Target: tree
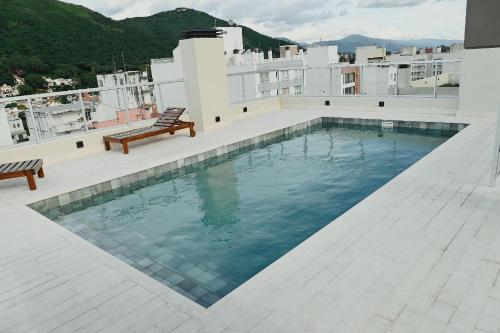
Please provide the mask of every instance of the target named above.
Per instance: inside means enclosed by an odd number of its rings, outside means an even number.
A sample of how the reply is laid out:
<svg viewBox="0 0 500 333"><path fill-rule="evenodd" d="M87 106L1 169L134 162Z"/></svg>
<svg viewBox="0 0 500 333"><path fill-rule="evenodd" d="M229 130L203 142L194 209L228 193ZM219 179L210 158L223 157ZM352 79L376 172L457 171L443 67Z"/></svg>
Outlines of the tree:
<svg viewBox="0 0 500 333"><path fill-rule="evenodd" d="M18 91L20 95L29 95L34 94L35 91L31 86L24 84L25 85L21 85L18 87Z"/></svg>
<svg viewBox="0 0 500 333"><path fill-rule="evenodd" d="M15 80L13 75L8 66L2 63L0 63L0 85L5 84L11 86L15 85Z"/></svg>
<svg viewBox="0 0 500 333"><path fill-rule="evenodd" d="M76 78L77 84L77 88L82 89L96 87L97 85L97 79L95 74L91 73L83 73Z"/></svg>
<svg viewBox="0 0 500 333"><path fill-rule="evenodd" d="M32 74L27 74L25 77L25 85L27 85L31 87L35 90L47 89L47 83L43 76L39 74L35 74L31 73Z"/></svg>
<svg viewBox="0 0 500 333"><path fill-rule="evenodd" d="M69 78L77 76L81 71L77 66L69 64L59 64L61 65L57 65L57 66L53 73L55 78Z"/></svg>

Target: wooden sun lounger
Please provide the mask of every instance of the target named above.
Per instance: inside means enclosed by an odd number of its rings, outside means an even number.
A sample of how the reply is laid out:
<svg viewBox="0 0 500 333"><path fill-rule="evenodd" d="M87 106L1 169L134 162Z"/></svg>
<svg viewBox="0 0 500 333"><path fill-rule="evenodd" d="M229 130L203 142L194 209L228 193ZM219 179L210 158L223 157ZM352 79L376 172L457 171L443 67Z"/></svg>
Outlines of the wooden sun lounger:
<svg viewBox="0 0 500 333"><path fill-rule="evenodd" d="M194 122L186 122L178 119L186 109L184 108L169 108L164 112L163 112L153 125L149 127L137 129L125 132L114 134L103 138L107 152L111 149L110 143L118 143L122 145L124 154L128 154L129 150L128 143L130 142L147 138L167 133L174 134L177 130L189 128L191 137L195 137L196 133L194 129Z"/></svg>
<svg viewBox="0 0 500 333"><path fill-rule="evenodd" d="M28 182L29 188L32 191L37 189L35 180L34 175L37 174L39 178L44 178L43 163L42 159L33 160L18 162L8 163L4 164L0 164L0 180L9 179L15 178L26 177Z"/></svg>

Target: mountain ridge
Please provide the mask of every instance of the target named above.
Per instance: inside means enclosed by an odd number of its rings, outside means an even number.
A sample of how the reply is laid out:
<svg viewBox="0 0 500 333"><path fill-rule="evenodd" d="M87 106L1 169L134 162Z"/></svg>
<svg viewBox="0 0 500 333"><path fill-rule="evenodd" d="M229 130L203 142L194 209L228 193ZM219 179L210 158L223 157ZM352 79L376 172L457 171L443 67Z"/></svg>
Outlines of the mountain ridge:
<svg viewBox="0 0 500 333"><path fill-rule="evenodd" d="M454 43L463 43L463 40L429 38L400 40L396 39L386 39L369 37L359 34L352 34L340 39L323 41L309 44L310 45L314 44L324 46L337 45L339 49L339 52L347 53L348 52L354 52L356 47L375 45L379 47L386 47L388 51L396 51L404 47L416 46L417 48L428 47L434 47L444 45L450 45Z"/></svg>
<svg viewBox="0 0 500 333"><path fill-rule="evenodd" d="M197 10L186 8L162 12L146 17L139 17L120 20L115 20L80 5L71 4L56 0L0 0L0 67L0 83L12 84L12 73L46 75L71 78L76 78L81 88L96 86L95 74L114 71L115 63L122 63L122 51L127 69L144 70L152 58L170 57L183 31L198 28L212 28L216 20L218 26L231 26L229 22ZM277 49L282 41L259 33L242 25L244 43L247 48Z"/></svg>

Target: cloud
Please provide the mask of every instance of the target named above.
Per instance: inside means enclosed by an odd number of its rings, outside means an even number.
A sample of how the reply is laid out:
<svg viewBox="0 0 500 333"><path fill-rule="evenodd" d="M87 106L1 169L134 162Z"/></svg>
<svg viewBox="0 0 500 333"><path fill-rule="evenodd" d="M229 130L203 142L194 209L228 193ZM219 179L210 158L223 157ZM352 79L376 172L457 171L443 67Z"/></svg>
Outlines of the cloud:
<svg viewBox="0 0 500 333"><path fill-rule="evenodd" d="M81 4L116 19L120 19L132 16L144 16L181 7L187 7L204 11L224 19L231 19L235 21L243 20L258 23L263 23L267 26L277 25L282 26L288 26L307 23L318 22L335 16L334 6L339 0L289 0L284 3L283 1L271 0L238 1L216 0L140 0L68 0L63 1ZM340 0L342 2L347 0Z"/></svg>
<svg viewBox="0 0 500 333"><path fill-rule="evenodd" d="M428 0L361 0L358 5L358 7L365 8L387 8L404 7L408 7L417 6L427 1Z"/></svg>
<svg viewBox="0 0 500 333"><path fill-rule="evenodd" d="M459 2L459 0L360 0L357 7L364 8L387 8L408 7L412 7L420 5L427 2L437 3L448 2ZM343 0L346 1L348 0Z"/></svg>
<svg viewBox="0 0 500 333"><path fill-rule="evenodd" d="M307 41L334 39L353 33L366 34L376 37L390 38L419 37L440 37L444 35L462 38L465 15L466 0L286 0L121 0L63 0L63 1L82 5L115 19L140 16L146 16L180 7L187 7L203 11L222 19L235 21L236 23L248 26L259 32L272 36L281 36L300 41ZM419 21L412 20L414 16L428 18L432 16L433 20L427 19L425 26ZM446 18L442 18L442 13L447 13ZM434 10L436 6L440 6L438 10ZM399 12L394 16L394 10ZM377 15L372 14L376 9Z"/></svg>

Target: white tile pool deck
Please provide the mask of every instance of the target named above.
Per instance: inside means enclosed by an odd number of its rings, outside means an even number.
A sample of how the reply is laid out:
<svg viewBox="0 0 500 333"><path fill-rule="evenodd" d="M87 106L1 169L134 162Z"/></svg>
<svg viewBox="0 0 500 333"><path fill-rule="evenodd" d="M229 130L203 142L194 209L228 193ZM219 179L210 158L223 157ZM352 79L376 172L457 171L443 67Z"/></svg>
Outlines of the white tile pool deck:
<svg viewBox="0 0 500 333"><path fill-rule="evenodd" d="M244 119L222 130L200 133L194 139L180 135L132 148L128 156L113 151L46 167L46 178L38 181L39 191L29 192L24 180L0 181L0 332L92 331L115 332L248 332L500 332L500 189L485 186L490 164L494 120L413 114L398 109L352 108L334 110L282 110ZM227 144L315 118L320 116L456 122L467 122L471 125L342 216L208 309L203 308L26 207L26 204L125 175Z"/></svg>

